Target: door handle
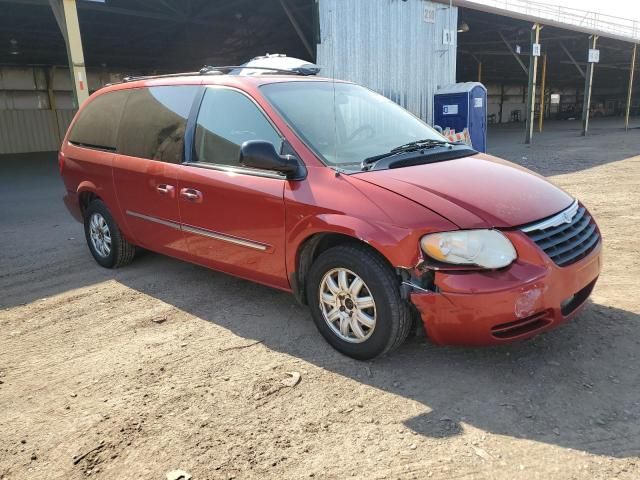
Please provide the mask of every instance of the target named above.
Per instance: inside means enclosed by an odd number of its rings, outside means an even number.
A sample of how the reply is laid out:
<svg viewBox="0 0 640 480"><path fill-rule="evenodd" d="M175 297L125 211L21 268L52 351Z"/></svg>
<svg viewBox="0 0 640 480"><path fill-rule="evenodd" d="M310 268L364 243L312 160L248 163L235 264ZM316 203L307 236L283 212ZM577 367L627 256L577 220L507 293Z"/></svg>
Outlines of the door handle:
<svg viewBox="0 0 640 480"><path fill-rule="evenodd" d="M201 192L195 189L191 188L181 188L180 193L181 197L185 198L185 199L194 203L201 203L203 199L203 196Z"/></svg>
<svg viewBox="0 0 640 480"><path fill-rule="evenodd" d="M167 195L173 198L174 194L174 186L166 184L161 184L157 185L156 190L162 195Z"/></svg>

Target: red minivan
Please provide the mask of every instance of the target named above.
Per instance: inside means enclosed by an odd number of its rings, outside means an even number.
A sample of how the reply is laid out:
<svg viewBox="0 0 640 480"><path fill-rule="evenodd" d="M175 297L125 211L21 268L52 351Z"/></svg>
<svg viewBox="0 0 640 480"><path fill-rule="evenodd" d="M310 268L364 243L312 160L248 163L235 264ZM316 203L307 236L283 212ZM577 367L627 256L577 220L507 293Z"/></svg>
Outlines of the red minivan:
<svg viewBox="0 0 640 480"><path fill-rule="evenodd" d="M593 288L601 268L601 237L596 223L582 204L535 173L451 141L393 102L357 84L295 74L245 75L213 68L195 74L138 79L100 89L81 107L63 142L58 161L67 191L64 203L84 226L88 246L97 263L111 269L130 263L138 246L293 293L299 301L308 305L320 333L340 352L358 359L370 359L400 346L419 319L433 343L474 345L496 344L527 338L562 324L580 310Z"/></svg>

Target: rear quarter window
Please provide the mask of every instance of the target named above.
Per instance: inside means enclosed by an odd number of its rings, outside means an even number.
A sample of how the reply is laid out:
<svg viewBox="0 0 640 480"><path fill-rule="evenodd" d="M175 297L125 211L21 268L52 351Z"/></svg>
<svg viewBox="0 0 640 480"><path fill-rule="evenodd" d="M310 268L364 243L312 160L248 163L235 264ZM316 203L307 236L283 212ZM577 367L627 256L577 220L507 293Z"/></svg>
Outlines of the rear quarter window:
<svg viewBox="0 0 640 480"><path fill-rule="evenodd" d="M184 85L186 86L163 86L132 89L126 105L120 126L118 142L118 152L124 155L161 161L169 163L179 163L183 162L184 141L187 119L199 86Z"/></svg>
<svg viewBox="0 0 640 480"><path fill-rule="evenodd" d="M102 94L96 97L82 109L69 135L69 141L80 146L111 151L115 151L118 127L118 123L124 108L128 94L128 90L120 90Z"/></svg>

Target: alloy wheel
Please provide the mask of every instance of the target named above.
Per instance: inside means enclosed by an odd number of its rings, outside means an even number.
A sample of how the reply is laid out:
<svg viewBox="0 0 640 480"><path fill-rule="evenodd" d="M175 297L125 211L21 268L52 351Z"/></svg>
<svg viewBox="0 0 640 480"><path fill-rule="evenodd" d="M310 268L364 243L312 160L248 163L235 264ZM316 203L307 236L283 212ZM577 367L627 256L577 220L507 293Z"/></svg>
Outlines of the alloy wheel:
<svg viewBox="0 0 640 480"><path fill-rule="evenodd" d="M101 257L108 257L111 252L111 243L112 245L111 234L108 225L104 217L100 213L94 212L91 216L89 226L90 239L95 250Z"/></svg>
<svg viewBox="0 0 640 480"><path fill-rule="evenodd" d="M368 339L373 333L376 323L376 308L374 299L371 292L363 280L356 273L344 268L335 268L326 273L320 283L319 301L321 311L327 324L340 339L352 343L361 343Z"/></svg>

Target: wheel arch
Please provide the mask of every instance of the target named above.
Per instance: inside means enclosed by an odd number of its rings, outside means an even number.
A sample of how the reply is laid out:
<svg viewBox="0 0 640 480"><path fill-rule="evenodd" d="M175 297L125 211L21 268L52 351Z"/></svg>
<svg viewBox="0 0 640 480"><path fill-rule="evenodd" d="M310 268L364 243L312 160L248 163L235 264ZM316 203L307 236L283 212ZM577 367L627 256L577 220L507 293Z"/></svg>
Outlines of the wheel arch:
<svg viewBox="0 0 640 480"><path fill-rule="evenodd" d="M348 233L332 231L322 231L313 233L304 239L299 245L296 251L295 260L295 269L290 274L290 281L293 292L297 301L303 305L307 304L306 293L306 278L310 268L314 261L325 251L335 246L348 244L361 246L373 252L377 255L391 268L395 271L395 267L390 263L388 258L379 250L369 243L358 237Z"/></svg>
<svg viewBox="0 0 640 480"><path fill-rule="evenodd" d="M84 216L84 213L91 202L97 199L102 200L101 196L97 193L98 189L94 183L89 181L83 181L78 185L77 192L77 196L80 210L82 215Z"/></svg>
<svg viewBox="0 0 640 480"><path fill-rule="evenodd" d="M89 190L86 190L78 193L78 200L81 212L83 216L90 203L96 200L103 200L98 195L93 192Z"/></svg>
<svg viewBox="0 0 640 480"><path fill-rule="evenodd" d="M113 217L126 240L135 245L135 239L129 229L126 219L119 208L117 208L118 203L114 194L106 189L98 188L92 181L86 180L80 183L76 190L76 197L80 213L80 222L84 218L84 214L90 203L95 200L99 200L103 202Z"/></svg>

